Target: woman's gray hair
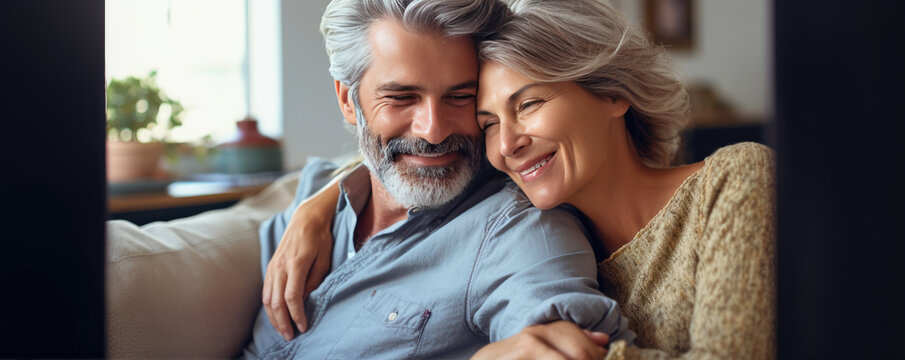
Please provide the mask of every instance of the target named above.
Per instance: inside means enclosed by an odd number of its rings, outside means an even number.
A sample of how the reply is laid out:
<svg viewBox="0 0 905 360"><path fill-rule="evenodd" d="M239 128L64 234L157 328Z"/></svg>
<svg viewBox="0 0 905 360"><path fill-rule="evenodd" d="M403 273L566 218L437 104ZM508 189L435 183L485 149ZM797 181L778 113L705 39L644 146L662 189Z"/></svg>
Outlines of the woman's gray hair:
<svg viewBox="0 0 905 360"><path fill-rule="evenodd" d="M678 148L680 136L690 117L690 104L686 90L676 67L671 62L663 46L654 45L645 31L633 26L616 10L600 0L514 0L510 2L511 18L497 33L479 45L479 58L483 61L497 62L538 82L574 81L588 92L603 97L625 98L631 106L625 116L626 128L639 155L646 165L659 168L669 166Z"/></svg>
<svg viewBox="0 0 905 360"><path fill-rule="evenodd" d="M321 21L320 29L325 39L325 44L330 63L329 71L334 78L349 87L349 95L359 110L358 90L361 78L371 64L371 50L368 38L368 30L371 23L377 20L385 18L396 20L408 30L422 32L437 32L449 37L470 36L477 42L497 29L500 24L507 18L508 10L506 5L497 0L333 0L327 7Z"/></svg>

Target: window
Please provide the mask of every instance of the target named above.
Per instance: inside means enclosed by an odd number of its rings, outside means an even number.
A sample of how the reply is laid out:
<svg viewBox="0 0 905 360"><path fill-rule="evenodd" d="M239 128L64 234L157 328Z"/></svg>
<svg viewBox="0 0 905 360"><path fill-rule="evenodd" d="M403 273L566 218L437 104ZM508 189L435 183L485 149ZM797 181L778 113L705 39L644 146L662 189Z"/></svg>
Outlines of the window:
<svg viewBox="0 0 905 360"><path fill-rule="evenodd" d="M208 135L218 141L228 140L236 133L235 122L248 115L250 101L248 72L247 0L105 0L105 55L107 80L132 76L143 77L156 70L157 83L168 96L181 102L185 109L182 126L172 130L168 140L179 142L194 142Z"/></svg>

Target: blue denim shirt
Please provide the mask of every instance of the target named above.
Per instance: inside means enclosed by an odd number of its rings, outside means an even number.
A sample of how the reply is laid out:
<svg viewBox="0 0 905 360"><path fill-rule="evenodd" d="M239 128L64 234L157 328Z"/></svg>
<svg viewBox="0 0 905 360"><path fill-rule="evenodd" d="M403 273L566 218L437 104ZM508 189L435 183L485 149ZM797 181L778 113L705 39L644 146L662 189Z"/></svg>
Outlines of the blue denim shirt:
<svg viewBox="0 0 905 360"><path fill-rule="evenodd" d="M244 355L249 358L376 359L428 358L467 358L487 343L511 337L527 326L567 319L583 328L610 333L613 340L624 339L631 343L634 337L616 303L597 290L595 257L579 222L567 212L559 209L542 211L535 208L514 184L485 168L465 193L439 209L409 209L408 218L377 233L356 253L352 242L358 214L370 195L369 172L361 165L343 179L333 227L335 242L331 270L318 289L311 293L304 304L310 330L287 342L272 327L262 306L256 320L252 341ZM304 169L294 203L282 213L266 221L260 228L263 272L278 243L295 208L299 203L329 182L336 165L320 159L312 159Z"/></svg>

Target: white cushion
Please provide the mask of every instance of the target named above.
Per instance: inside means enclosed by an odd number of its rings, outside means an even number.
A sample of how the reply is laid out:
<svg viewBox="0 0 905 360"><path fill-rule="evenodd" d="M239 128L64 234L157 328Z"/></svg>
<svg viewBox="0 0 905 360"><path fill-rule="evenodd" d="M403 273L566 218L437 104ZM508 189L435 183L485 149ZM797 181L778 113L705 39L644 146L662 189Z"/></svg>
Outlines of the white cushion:
<svg viewBox="0 0 905 360"><path fill-rule="evenodd" d="M210 211L194 216L167 222L158 222L139 227L123 220L107 221L107 356L113 358L221 358L237 356L250 335L254 319L261 303L262 278L259 254L258 227L260 223L290 205L298 182L298 171L283 177L260 193L226 209Z"/></svg>

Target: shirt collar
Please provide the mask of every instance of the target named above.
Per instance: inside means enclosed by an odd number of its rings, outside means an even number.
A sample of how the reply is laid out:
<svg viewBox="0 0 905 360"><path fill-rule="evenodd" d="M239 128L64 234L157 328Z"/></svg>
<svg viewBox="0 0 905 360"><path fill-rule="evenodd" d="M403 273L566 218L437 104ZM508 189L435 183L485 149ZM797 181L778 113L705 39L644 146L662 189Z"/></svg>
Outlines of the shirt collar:
<svg viewBox="0 0 905 360"><path fill-rule="evenodd" d="M353 168L350 172L341 179L339 183L341 194L341 198L350 206L356 214L360 214L364 207L371 193L370 175L367 167L363 164L359 164Z"/></svg>

